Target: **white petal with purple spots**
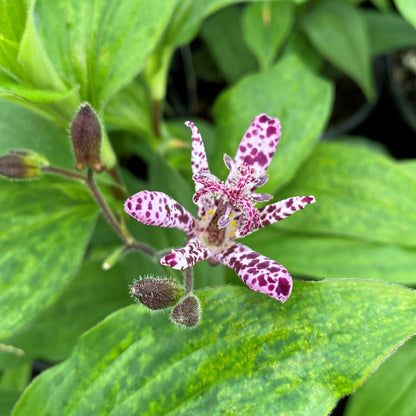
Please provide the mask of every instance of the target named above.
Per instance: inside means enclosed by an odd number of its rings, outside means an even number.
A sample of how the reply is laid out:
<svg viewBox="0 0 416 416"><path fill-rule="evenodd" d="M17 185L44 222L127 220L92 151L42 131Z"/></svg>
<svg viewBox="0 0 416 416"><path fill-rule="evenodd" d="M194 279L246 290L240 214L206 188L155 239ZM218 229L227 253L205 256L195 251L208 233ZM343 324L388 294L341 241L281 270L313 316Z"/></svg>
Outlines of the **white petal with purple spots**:
<svg viewBox="0 0 416 416"><path fill-rule="evenodd" d="M124 208L127 213L142 223L148 225L153 225L170 228L177 228L187 233L191 237L194 235L195 221L194 217L174 199L167 195L161 192L142 191L130 197L125 201Z"/></svg>
<svg viewBox="0 0 416 416"><path fill-rule="evenodd" d="M215 255L214 258L218 261L233 269L239 277L251 290L263 293L282 302L286 301L290 295L292 288L292 278L286 269L281 265L273 260L262 255L243 245L236 243L227 249Z"/></svg>
<svg viewBox="0 0 416 416"><path fill-rule="evenodd" d="M276 118L270 117L265 114L259 114L253 121L241 141L235 156L234 161L237 165L244 163L255 169L257 178L264 175L270 163L275 152L281 136L281 126L279 120Z"/></svg>
<svg viewBox="0 0 416 416"><path fill-rule="evenodd" d="M266 226L286 218L296 212L306 207L307 205L315 203L316 201L314 196L297 196L295 197L291 197L280 201L273 204L268 205L259 209L260 218L258 224L259 225L257 228L253 228L250 233L255 231ZM236 234L236 238L244 236L237 232Z"/></svg>
<svg viewBox="0 0 416 416"><path fill-rule="evenodd" d="M183 248L179 249L175 249L171 251L171 253L163 257L160 261L162 265L169 266L175 269L179 270L183 270L187 268L191 267L198 262L202 260L206 259L212 255L212 251L208 248L203 246L197 238L192 238Z"/></svg>

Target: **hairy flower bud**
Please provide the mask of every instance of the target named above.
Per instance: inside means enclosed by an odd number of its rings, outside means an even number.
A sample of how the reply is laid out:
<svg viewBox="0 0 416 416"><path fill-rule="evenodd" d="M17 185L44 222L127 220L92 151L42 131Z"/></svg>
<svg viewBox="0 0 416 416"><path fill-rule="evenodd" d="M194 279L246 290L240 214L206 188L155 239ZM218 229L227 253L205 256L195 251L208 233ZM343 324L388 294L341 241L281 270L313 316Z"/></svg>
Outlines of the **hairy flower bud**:
<svg viewBox="0 0 416 416"><path fill-rule="evenodd" d="M0 174L6 177L14 179L27 179L36 178L41 175L41 168L48 164L46 160L36 153L28 151L11 150L7 155L0 157Z"/></svg>
<svg viewBox="0 0 416 416"><path fill-rule="evenodd" d="M137 300L150 309L155 310L165 309L172 306L182 297L184 290L182 286L174 280L170 279L144 278L133 283L130 287L130 292Z"/></svg>
<svg viewBox="0 0 416 416"><path fill-rule="evenodd" d="M199 300L195 295L188 295L177 305L176 305L172 311L171 316L172 321L176 323L180 327L184 327L191 328L196 326L199 322L201 318L201 308Z"/></svg>
<svg viewBox="0 0 416 416"><path fill-rule="evenodd" d="M96 172L101 172L105 167L100 157L101 145L101 127L97 116L94 111L88 103L83 103L73 120L71 126L71 134L76 160L76 169L81 170L88 166Z"/></svg>

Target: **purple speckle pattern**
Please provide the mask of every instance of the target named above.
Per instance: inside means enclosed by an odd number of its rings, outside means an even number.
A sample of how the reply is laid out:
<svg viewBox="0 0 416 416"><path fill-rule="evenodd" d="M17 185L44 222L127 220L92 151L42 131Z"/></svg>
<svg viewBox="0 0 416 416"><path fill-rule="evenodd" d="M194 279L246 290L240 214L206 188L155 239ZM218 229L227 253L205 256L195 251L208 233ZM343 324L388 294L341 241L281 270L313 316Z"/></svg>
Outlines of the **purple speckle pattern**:
<svg viewBox="0 0 416 416"><path fill-rule="evenodd" d="M161 264L167 266L171 267L178 270L183 270L192 266L198 262L206 259L212 255L212 251L208 248L203 246L197 238L192 238L184 247L180 249L175 249L171 251L171 253L165 256L161 260Z"/></svg>
<svg viewBox="0 0 416 416"><path fill-rule="evenodd" d="M258 210L260 219L259 217L258 228L251 229L251 233L259 229L284 219L296 212L304 208L308 205L316 202L315 197L313 196L298 196L294 197L291 197L269 205L263 207ZM238 231L236 237L237 238L242 236Z"/></svg>
<svg viewBox="0 0 416 416"><path fill-rule="evenodd" d="M276 118L270 117L265 114L261 114L254 119L241 141L235 156L234 160L236 164L244 163L248 166L254 168L257 174L257 177L264 175L270 163L275 152L281 136L281 126L279 120Z"/></svg>
<svg viewBox="0 0 416 416"><path fill-rule="evenodd" d="M192 121L188 121L184 124L191 129L192 133L192 148L191 161L192 173L193 175L198 174L202 172L206 173L210 173L208 162L204 145L201 135L198 128L197 128ZM198 210L198 216L201 217L205 214L206 210L212 207L212 198L205 198L205 197L196 202ZM202 185L195 181L195 191L197 192L201 189Z"/></svg>
<svg viewBox="0 0 416 416"><path fill-rule="evenodd" d="M193 236L195 225L195 220L193 216L175 200L169 196L161 192L142 191L130 197L125 201L124 208L127 213L140 222L147 225L152 225L170 228L176 228L182 230L190 236Z"/></svg>
<svg viewBox="0 0 416 416"><path fill-rule="evenodd" d="M285 218L315 201L314 196L301 196L291 197L258 209L255 203L268 201L272 196L267 194L257 193L257 189L264 185L268 178L266 172L280 139L281 129L279 119L261 114L254 119L242 140L234 159L225 154L224 163L230 171L227 180L223 182L210 172L203 142L198 128L190 121L184 123L192 130L192 170L195 187L194 201L198 207L198 221L177 202L166 194L159 192L142 191L127 199L125 203L125 211L143 224L180 229L188 235L188 241L185 247L173 250L161 259L161 264L181 270L191 267L199 261L207 259L212 263L220 262L233 269L244 283L252 290L263 293L284 303L290 295L292 287L292 279L287 270L280 264L234 241L261 228Z"/></svg>
<svg viewBox="0 0 416 416"><path fill-rule="evenodd" d="M233 269L239 277L251 290L263 293L281 302L285 302L290 295L292 288L292 279L289 273L283 266L271 259L264 256L241 244L236 243L230 247L215 255L215 259L220 262Z"/></svg>

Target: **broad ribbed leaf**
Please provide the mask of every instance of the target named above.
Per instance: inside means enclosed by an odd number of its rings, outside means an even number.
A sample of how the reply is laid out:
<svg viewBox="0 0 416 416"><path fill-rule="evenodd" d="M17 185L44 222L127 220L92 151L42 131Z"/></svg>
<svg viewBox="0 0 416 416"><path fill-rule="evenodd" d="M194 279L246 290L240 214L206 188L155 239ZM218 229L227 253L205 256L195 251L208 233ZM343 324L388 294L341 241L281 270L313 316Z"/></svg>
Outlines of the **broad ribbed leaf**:
<svg viewBox="0 0 416 416"><path fill-rule="evenodd" d="M398 9L403 16L415 27L416 27L416 3L412 0L395 0L395 3Z"/></svg>
<svg viewBox="0 0 416 416"><path fill-rule="evenodd" d="M402 416L410 416L416 414L416 403L414 394L416 387L416 381L414 371L416 367L416 338L413 338L403 346L387 360L382 364L375 374L370 377L355 393L349 400L345 415L350 416L389 416L393 415Z"/></svg>
<svg viewBox="0 0 416 416"><path fill-rule="evenodd" d="M68 360L38 377L17 404L12 416L109 414L116 415L191 415L245 414L327 415L340 397L353 391L391 351L416 331L416 295L414 291L398 286L374 282L351 280L330 280L322 282L296 282L290 300L283 305L268 297L239 287L220 287L198 292L204 311L200 327L191 331L181 331L169 322L165 314L149 314L136 304L117 312L82 337Z"/></svg>
<svg viewBox="0 0 416 416"><path fill-rule="evenodd" d="M79 269L85 249L91 233L98 210L87 191L80 185L48 177L41 180L23 183L1 181L0 204L2 211L0 218L0 267L2 271L0 281L0 314L2 321L0 328L0 340L4 340L14 334L35 319L37 315L54 302L66 287Z"/></svg>
<svg viewBox="0 0 416 416"><path fill-rule="evenodd" d="M135 134L151 134L151 114L149 110L151 106L149 93L142 78L140 77L131 83L116 94L108 103L105 108L105 119L108 130L128 130Z"/></svg>
<svg viewBox="0 0 416 416"><path fill-rule="evenodd" d="M407 159L409 160L400 161L399 165L403 171L405 171L408 175L412 176L416 181L416 159Z"/></svg>
<svg viewBox="0 0 416 416"><path fill-rule="evenodd" d="M16 0L12 1L8 0L0 0L0 68L15 74L19 71L19 65L17 61L17 57L19 49L19 43L24 31L29 5L33 0Z"/></svg>
<svg viewBox="0 0 416 416"><path fill-rule="evenodd" d="M10 96L23 99L32 102L41 103L45 103L63 100L75 94L76 90L69 90L61 92L60 91L44 90L38 89L31 87L24 86L19 84L0 83L0 96Z"/></svg>
<svg viewBox="0 0 416 416"><path fill-rule="evenodd" d="M377 55L408 47L412 47L416 46L416 29L397 13L390 12L386 13L382 13L375 11L367 11L362 14L366 24L369 37L371 53Z"/></svg>
<svg viewBox="0 0 416 416"><path fill-rule="evenodd" d="M241 19L242 13L239 7L235 6L226 8L208 19L201 28L201 35L222 74L229 83L235 82L245 74L256 71L257 67L256 59L247 46L243 38L243 30L241 26Z"/></svg>
<svg viewBox="0 0 416 416"><path fill-rule="evenodd" d="M175 0L127 0L122 2L102 0L96 1L58 0L52 2L48 0L38 0L36 6L38 17L38 28L48 53L57 68L70 81L71 85L80 84L82 98L89 101L98 108L119 89L131 81L136 74L142 69L149 54L158 42L169 19L175 4Z"/></svg>
<svg viewBox="0 0 416 416"><path fill-rule="evenodd" d="M101 248L101 254L96 250L89 260L83 263L80 270L67 288L53 304L41 313L30 325L6 341L7 343L25 351L25 356L30 358L37 359L41 358L51 362L63 360L68 356L78 337L86 330L94 325L110 313L132 302L129 296L127 281L123 277L126 261L122 261L106 272L101 268L106 256L112 251L110 247L106 249Z"/></svg>
<svg viewBox="0 0 416 416"><path fill-rule="evenodd" d="M263 112L280 119L282 127L282 138L274 158L268 170L270 180L261 190L272 192L292 178L299 166L311 152L327 120L330 111L332 95L331 85L310 71L300 59L292 55L280 61L272 68L257 74L247 76L231 88L222 93L215 103L214 115L218 132L217 160L209 161L211 166L225 175L225 170L221 156L226 153L233 157L243 135L255 116Z"/></svg>
<svg viewBox="0 0 416 416"><path fill-rule="evenodd" d="M365 235L361 238L344 237L335 235L327 235L318 232L314 233L293 232L285 231L279 225L275 227L268 227L249 236L244 240L244 244L284 265L291 274L317 278L348 278L352 277L364 279L370 279L405 284L416 284L416 277L414 272L416 269L416 248L409 248L394 244L368 241ZM307 215L306 210L294 215ZM312 211L317 205L306 208Z"/></svg>
<svg viewBox="0 0 416 416"><path fill-rule="evenodd" d="M203 20L211 14L220 9L234 3L241 2L238 0L206 0L202 1L186 0L182 0L177 2L172 18L169 24L163 40L163 45L170 45L171 47L180 46L190 41L196 34ZM294 3L301 3L307 0L294 0ZM251 0L245 0L246 3ZM232 25L234 22L230 22Z"/></svg>
<svg viewBox="0 0 416 416"><path fill-rule="evenodd" d="M302 28L315 48L327 59L334 65L351 77L361 88L368 99L374 98L374 91L369 41L365 23L360 13L353 5L346 1L338 0L323 0L315 4L309 13L305 14L301 22Z"/></svg>
<svg viewBox="0 0 416 416"><path fill-rule="evenodd" d="M318 202L302 212L280 222L278 227L304 232L357 238L376 243L384 243L412 247L416 247L416 213L415 209L416 181L391 159L381 154L362 147L329 142L320 144L312 155L299 171L294 181L279 195L279 200L290 195L314 194ZM380 258L380 261L389 261L389 258Z"/></svg>
<svg viewBox="0 0 416 416"><path fill-rule="evenodd" d="M70 140L66 131L58 126L54 123L28 110L17 104L0 99L0 155L3 155L12 149L25 149L34 151L46 157L51 164L63 167L72 168L74 165L74 158Z"/></svg>
<svg viewBox="0 0 416 416"><path fill-rule="evenodd" d="M288 36L293 25L294 17L294 3L291 1L273 1L271 2L258 2L252 3L245 8L242 21L244 39L252 53L256 56L261 68L268 68L277 54L283 43Z"/></svg>

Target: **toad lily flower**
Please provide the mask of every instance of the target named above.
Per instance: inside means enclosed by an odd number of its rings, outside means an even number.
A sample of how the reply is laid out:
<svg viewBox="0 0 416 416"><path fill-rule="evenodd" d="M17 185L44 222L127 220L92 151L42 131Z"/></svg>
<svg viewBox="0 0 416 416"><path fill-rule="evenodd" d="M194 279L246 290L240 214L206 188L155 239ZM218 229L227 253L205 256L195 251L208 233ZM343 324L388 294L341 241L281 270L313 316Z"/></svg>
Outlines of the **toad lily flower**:
<svg viewBox="0 0 416 416"><path fill-rule="evenodd" d="M188 235L187 243L183 248L175 249L161 259L161 264L169 266L175 269L183 270L204 259L209 259L211 263L221 263L233 269L244 283L252 290L266 294L282 302L286 301L290 295L292 287L292 279L287 270L280 264L235 241L237 239L275 222L281 220L315 201L314 196L296 196L256 209L255 203L269 201L273 196L266 194L256 193L256 189L265 184L268 179L266 172L280 139L281 130L279 120L262 114L255 118L243 137L234 159L224 154L225 165L230 171L227 179L224 183L210 172L202 138L196 126L191 122L184 123L192 130L192 169L196 192L193 197L198 210L198 219L194 218L190 213L177 202L166 194L160 192L142 191L128 198L125 203L125 211L143 224L180 229Z"/></svg>

